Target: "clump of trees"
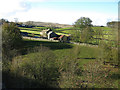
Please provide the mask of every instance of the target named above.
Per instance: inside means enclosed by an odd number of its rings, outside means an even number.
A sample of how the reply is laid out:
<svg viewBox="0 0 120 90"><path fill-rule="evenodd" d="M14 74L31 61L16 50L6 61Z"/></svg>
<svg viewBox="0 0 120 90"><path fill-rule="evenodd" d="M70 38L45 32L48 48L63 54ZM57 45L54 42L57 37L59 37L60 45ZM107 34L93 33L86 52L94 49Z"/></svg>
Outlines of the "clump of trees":
<svg viewBox="0 0 120 90"><path fill-rule="evenodd" d="M74 26L76 30L73 35L72 37L73 41L77 42L81 42L88 43L93 39L94 32L92 28L90 27L94 26L92 24L92 20L90 18L84 17L82 17L78 19L74 24Z"/></svg>
<svg viewBox="0 0 120 90"><path fill-rule="evenodd" d="M104 64L109 63L114 65L118 65L118 56L119 58L118 53L118 44L119 46L118 39L118 30L116 28L112 28L111 32L110 30L110 35L108 35L108 40L105 40L103 39L99 41L99 46L102 50L102 55L101 56L103 57L101 57L104 62ZM102 30L100 31L101 33L98 34L101 36L103 36L102 33L101 31L104 31Z"/></svg>
<svg viewBox="0 0 120 90"><path fill-rule="evenodd" d="M2 69L3 79L2 83L7 84L4 82L8 80L5 80L6 78L7 77L10 77L5 75L7 75L8 75L9 72L10 74L10 69L12 60L17 54L18 56L18 50L21 48L23 40L22 42L22 36L21 36L19 28L17 27L15 23L6 21L4 20L2 20ZM5 76L6 76L6 77L3 77Z"/></svg>
<svg viewBox="0 0 120 90"><path fill-rule="evenodd" d="M107 22L107 26L113 28L118 28L118 27L120 23L119 21L114 21L110 22Z"/></svg>

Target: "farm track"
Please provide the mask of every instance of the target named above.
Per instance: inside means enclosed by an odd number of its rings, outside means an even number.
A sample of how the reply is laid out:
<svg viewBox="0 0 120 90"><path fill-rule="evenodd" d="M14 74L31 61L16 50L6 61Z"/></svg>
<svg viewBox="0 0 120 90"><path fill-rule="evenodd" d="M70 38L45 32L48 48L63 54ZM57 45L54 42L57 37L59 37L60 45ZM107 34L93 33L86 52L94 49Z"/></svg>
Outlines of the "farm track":
<svg viewBox="0 0 120 90"><path fill-rule="evenodd" d="M59 42L59 40L51 40L40 38L36 38L23 36L24 39L36 40L43 41L48 41L55 42ZM83 43L70 42L68 43L79 45L81 45L93 47L98 47L98 45L94 45Z"/></svg>
<svg viewBox="0 0 120 90"><path fill-rule="evenodd" d="M90 44L82 43L70 42L72 44L81 45L93 47L98 47L98 45L94 45Z"/></svg>
<svg viewBox="0 0 120 90"><path fill-rule="evenodd" d="M57 40L51 40L40 38L36 38L23 36L24 39L36 40L43 41L49 41L56 42L60 42Z"/></svg>

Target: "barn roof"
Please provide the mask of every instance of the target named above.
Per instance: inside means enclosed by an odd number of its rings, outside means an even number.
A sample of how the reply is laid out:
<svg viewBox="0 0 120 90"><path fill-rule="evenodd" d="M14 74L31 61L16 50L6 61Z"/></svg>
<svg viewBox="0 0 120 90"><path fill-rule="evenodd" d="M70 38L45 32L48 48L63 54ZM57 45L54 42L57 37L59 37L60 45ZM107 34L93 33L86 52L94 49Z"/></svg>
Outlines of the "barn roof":
<svg viewBox="0 0 120 90"><path fill-rule="evenodd" d="M64 37L66 35L62 35L58 38L60 39Z"/></svg>

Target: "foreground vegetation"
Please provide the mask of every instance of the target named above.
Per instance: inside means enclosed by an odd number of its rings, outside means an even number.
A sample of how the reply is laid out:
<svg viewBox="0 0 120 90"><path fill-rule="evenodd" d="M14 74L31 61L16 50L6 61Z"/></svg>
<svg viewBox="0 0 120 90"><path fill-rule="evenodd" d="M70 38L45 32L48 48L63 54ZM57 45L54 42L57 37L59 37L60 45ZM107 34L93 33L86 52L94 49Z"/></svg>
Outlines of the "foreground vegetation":
<svg viewBox="0 0 120 90"><path fill-rule="evenodd" d="M66 44L55 42L36 41L28 40L24 40L24 45L22 53L23 54L13 58L12 62L9 62L8 66L3 67L3 73L4 75L3 80L5 84L6 82L6 87L11 88L18 88L20 87L25 88L29 87L30 88L50 87L57 88L83 88L81 87L88 88L118 88L118 82L119 78L118 67L117 69L114 65L106 64L104 65L102 59L100 55L101 49L96 47L85 46L81 46L70 44ZM7 67L9 68L9 71L5 72Z"/></svg>

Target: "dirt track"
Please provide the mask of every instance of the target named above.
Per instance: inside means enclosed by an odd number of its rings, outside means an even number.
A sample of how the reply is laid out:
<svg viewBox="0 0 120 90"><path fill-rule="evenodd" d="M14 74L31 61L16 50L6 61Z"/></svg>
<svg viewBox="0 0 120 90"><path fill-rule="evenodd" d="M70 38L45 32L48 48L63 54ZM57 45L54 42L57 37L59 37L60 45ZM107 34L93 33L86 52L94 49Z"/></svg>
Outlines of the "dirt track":
<svg viewBox="0 0 120 90"><path fill-rule="evenodd" d="M36 40L43 41L49 41L56 42L60 42L57 40L51 40L47 39L39 38L27 37L23 36L24 39Z"/></svg>

